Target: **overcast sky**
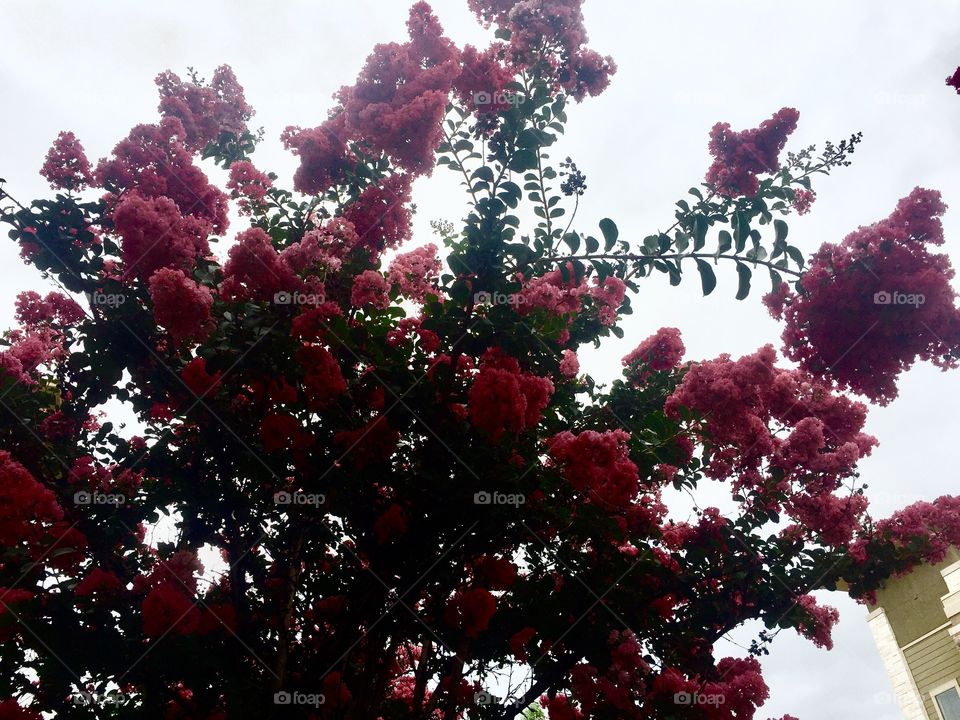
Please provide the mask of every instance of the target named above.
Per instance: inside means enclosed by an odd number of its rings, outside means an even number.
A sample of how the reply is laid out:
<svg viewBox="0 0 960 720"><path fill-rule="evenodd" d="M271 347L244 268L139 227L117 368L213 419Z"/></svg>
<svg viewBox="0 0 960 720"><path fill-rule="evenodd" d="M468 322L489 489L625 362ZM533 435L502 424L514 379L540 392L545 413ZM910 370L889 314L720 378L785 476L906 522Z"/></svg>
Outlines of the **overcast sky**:
<svg viewBox="0 0 960 720"><path fill-rule="evenodd" d="M960 137L960 99L943 81L960 61L960 0L801 2L587 0L585 11L592 48L614 57L620 68L609 91L570 110L568 136L553 157L572 156L589 179L576 225L593 233L600 217L613 217L624 237L639 239L671 223L673 203L702 178L709 161L706 146L708 129L720 119L738 128L753 127L785 104L800 109L801 123L788 148L865 133L853 166L814 182L819 197L809 217L791 219L791 241L809 252L887 214L916 184L941 189L949 206L945 250L960 263L960 179L956 171ZM188 65L208 77L221 62L232 65L257 113L252 125L265 127L266 139L253 160L288 183L295 165L277 139L285 125L319 125L338 86L352 82L375 42L404 39L407 3L402 0L181 2L3 0L0 4L0 172L10 193L26 200L49 192L37 172L47 149L59 130L74 130L93 160L107 154L133 124L156 120L155 74L169 68L183 75ZM960 397L960 375L919 366L902 378L900 400L871 412L868 429L882 444L861 467L876 514L885 515L907 503L958 491L955 448L960 429L955 399ZM843 612L831 653L784 632L763 662L772 697L756 717L778 717L788 711L804 720L891 720L900 716L859 606L840 595L828 598ZM778 345L780 329L754 296L737 303L732 268L725 268L713 297L701 299L696 276L674 289L661 277L648 279L632 302L636 313L625 321L626 338L580 354L584 369L603 381L617 377L620 357L660 326L680 327L691 359L745 354L770 341ZM429 241L431 219L459 220L461 202L456 177L442 169L415 186L417 244ZM27 288L51 289L22 262L4 230L0 247L0 327L10 327L15 293ZM435 0L433 5L449 35L459 42L485 43L487 38L461 0ZM718 651L742 654L733 644Z"/></svg>

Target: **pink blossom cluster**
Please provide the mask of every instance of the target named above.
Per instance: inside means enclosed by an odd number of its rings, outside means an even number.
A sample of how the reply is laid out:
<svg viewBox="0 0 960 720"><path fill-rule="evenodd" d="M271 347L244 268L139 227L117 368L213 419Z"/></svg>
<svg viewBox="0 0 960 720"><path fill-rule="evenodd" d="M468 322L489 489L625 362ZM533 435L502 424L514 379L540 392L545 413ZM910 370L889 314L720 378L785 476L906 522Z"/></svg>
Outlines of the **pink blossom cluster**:
<svg viewBox="0 0 960 720"><path fill-rule="evenodd" d="M671 370L679 365L685 351L679 329L671 327L660 328L654 335L647 338L623 358L622 362L629 376L643 378L651 371L660 372Z"/></svg>
<svg viewBox="0 0 960 720"><path fill-rule="evenodd" d="M506 433L516 435L538 423L554 391L554 385L550 379L521 371L518 361L499 350L491 348L481 359L479 371L468 392L468 406L469 416L474 426L495 442Z"/></svg>
<svg viewBox="0 0 960 720"><path fill-rule="evenodd" d="M800 633L809 639L818 647L832 650L833 644L831 635L832 629L839 619L839 613L835 608L820 606L812 595L807 594L798 598L796 602L808 617L800 623L799 628Z"/></svg>
<svg viewBox="0 0 960 720"><path fill-rule="evenodd" d="M408 206L411 199L410 175L396 174L364 189L358 197L344 208L341 219L351 225L356 236L355 247L366 248L372 257L376 257L383 249L395 247L410 239L412 214Z"/></svg>
<svg viewBox="0 0 960 720"><path fill-rule="evenodd" d="M960 94L960 67L958 67L953 74L946 79L946 83L947 85L955 88L958 94Z"/></svg>
<svg viewBox="0 0 960 720"><path fill-rule="evenodd" d="M59 292L50 292L44 297L33 291L25 291L18 294L16 301L16 319L25 327L31 328L50 323L65 326L70 326L84 319L83 309L71 298Z"/></svg>
<svg viewBox="0 0 960 720"><path fill-rule="evenodd" d="M391 286L397 288L400 294L413 301L422 303L427 293L438 294L436 283L442 266L437 254L437 248L435 244L431 243L424 246L405 253L398 254L391 263L387 275L387 280Z"/></svg>
<svg viewBox="0 0 960 720"><path fill-rule="evenodd" d="M340 369L340 364L330 351L318 345L305 345L296 352L297 363L303 368L303 390L308 406L312 410L318 410L328 406L347 390L347 384Z"/></svg>
<svg viewBox="0 0 960 720"><path fill-rule="evenodd" d="M816 198L816 194L813 190L799 189L794 191L794 196L791 204L795 211L800 215L808 214L812 205Z"/></svg>
<svg viewBox="0 0 960 720"><path fill-rule="evenodd" d="M192 152L202 151L210 142L216 142L222 133L231 133L238 137L248 130L246 123L255 112L246 102L243 90L229 65L222 65L216 69L209 85L201 85L194 82L185 82L175 73L168 71L159 74L156 79L161 99L159 110L163 116L179 118L185 130L184 146Z"/></svg>
<svg viewBox="0 0 960 720"><path fill-rule="evenodd" d="M40 171L41 175L49 181L51 188L71 191L80 190L94 182L90 164L83 147L73 132L64 131L59 133L56 139L46 155L45 161Z"/></svg>
<svg viewBox="0 0 960 720"><path fill-rule="evenodd" d="M165 197L173 201L181 214L207 222L210 232L222 233L227 227L227 197L221 190L211 183L203 172L193 164L191 153L183 144L187 134L180 120L174 117L166 117L158 124L137 126L114 148L114 158L101 160L97 167L95 175L98 184L121 198L134 190L146 199Z"/></svg>
<svg viewBox="0 0 960 720"><path fill-rule="evenodd" d="M665 413L678 418L682 407L702 416L701 426L710 450L705 469L706 476L719 480L734 477L733 490L740 493L745 488L757 494L753 501L774 512L783 509L827 543L837 545L848 542L866 506L862 496L837 496L842 480L854 472L857 461L870 453L877 440L862 432L866 416L866 406L831 392L830 386L799 370L786 370L775 367L776 354L770 345L735 361L726 356L690 365L680 385L665 403ZM780 479L772 483L766 473L776 469ZM778 498L785 494L785 503Z"/></svg>
<svg viewBox="0 0 960 720"><path fill-rule="evenodd" d="M180 269L161 268L152 275L148 284L154 317L158 325L166 328L176 345L185 343L203 341L212 329L211 309L214 297L209 289L198 284Z"/></svg>
<svg viewBox="0 0 960 720"><path fill-rule="evenodd" d="M49 525L63 519L63 513L53 493L42 485L18 462L7 451L0 451L0 544L6 548L18 548L25 544L35 543L43 538Z"/></svg>
<svg viewBox="0 0 960 720"><path fill-rule="evenodd" d="M224 279L220 286L220 294L227 300L272 300L277 293L295 291L301 287L301 282L287 264L283 262L273 245L270 236L259 227L253 227L239 234L236 242L229 250L228 259L223 268Z"/></svg>
<svg viewBox="0 0 960 720"><path fill-rule="evenodd" d="M208 223L194 215L184 215L172 199L164 196L148 198L135 192L126 195L119 201L113 213L114 227L121 240L120 249L126 276L147 279L157 270L163 268L191 269L198 258L207 256L210 251L207 239L210 228Z"/></svg>
<svg viewBox="0 0 960 720"><path fill-rule="evenodd" d="M883 405L897 396L896 378L918 359L930 361L943 369L957 366L953 354L960 343L960 312L955 305L956 293L951 284L954 273L948 255L929 252L926 246L944 244L943 230L940 218L946 208L938 192L917 188L899 202L893 213L886 219L852 232L839 244L824 243L811 260L796 295L782 287L781 292L765 299L773 315L787 320L783 336L785 354L811 373L827 376Z"/></svg>
<svg viewBox="0 0 960 720"><path fill-rule="evenodd" d="M248 214L252 212L252 208L263 205L267 192L273 185L273 181L269 175L260 171L250 161L242 160L230 164L229 178L226 186L231 192L231 197L239 200L238 204L241 214Z"/></svg>
<svg viewBox="0 0 960 720"><path fill-rule="evenodd" d="M373 270L367 270L355 277L351 291L351 304L357 307L363 307L369 305L377 309L386 309L390 304L390 282L380 273Z"/></svg>
<svg viewBox="0 0 960 720"><path fill-rule="evenodd" d="M554 436L548 440L547 445L550 457L573 488L582 493L591 501L607 509L622 509L637 496L639 478L638 469L629 457L629 444L630 436L625 430L618 430L600 432L589 430L576 434L565 431Z"/></svg>
<svg viewBox="0 0 960 720"><path fill-rule="evenodd" d="M495 24L511 33L506 55L509 64L516 69L542 61L553 67L556 74L556 83L578 101L589 95L597 95L605 89L616 70L616 65L611 58L584 47L588 39L582 12L582 0L470 0L469 6L485 25Z"/></svg>
<svg viewBox="0 0 960 720"><path fill-rule="evenodd" d="M46 325L39 325L21 330L13 330L6 333L5 339L10 344L8 348L0 352L0 369L8 376L25 385L31 385L36 382L38 369L42 366L49 365L65 357L64 335L57 329Z"/></svg>
<svg viewBox="0 0 960 720"><path fill-rule="evenodd" d="M534 277L525 282L523 287L512 299L520 315L528 315L536 310L543 310L555 315L571 315L581 312L585 298L591 298L599 319L603 325L612 325L616 322L617 314L625 296L626 286L620 278L609 276L601 282L597 280L591 285L586 278L576 279L572 263L568 263L568 278L564 279L561 269L551 270L541 276Z"/></svg>
<svg viewBox="0 0 960 720"><path fill-rule="evenodd" d="M755 194L759 188L758 174L775 172L778 168L779 156L789 135L796 129L799 113L796 109L784 107L757 128L738 132L732 131L729 123L718 123L713 126L710 135L709 150L714 159L706 175L706 182L715 187L722 196L733 197Z"/></svg>
<svg viewBox="0 0 960 720"><path fill-rule="evenodd" d="M849 554L857 563L869 563L875 552L879 556L889 553L889 546L899 549L905 560L900 563L900 573L907 572L914 566L921 563L937 564L942 561L951 547L960 546L960 496L942 496L931 502L917 502L895 513L891 517L877 521L871 531L863 533L850 547Z"/></svg>
<svg viewBox="0 0 960 720"><path fill-rule="evenodd" d="M329 120L317 128L305 130L292 127L285 130L283 142L301 157L301 165L295 177L295 187L302 192L316 194L324 191L340 180L353 161L347 143L358 142L368 151L386 154L399 167L414 175L432 173L434 152L442 136L440 125L454 80L460 75L459 50L443 33L441 26L427 3L419 2L411 8L407 26L410 40L405 43L377 44L354 85L341 88L337 95L340 105Z"/></svg>
<svg viewBox="0 0 960 720"><path fill-rule="evenodd" d="M515 80L515 72L504 63L506 48L500 43L494 43L483 52L471 45L466 45L460 55L461 70L459 76L453 81L453 88L459 102L479 114L487 114L499 112L509 108L509 97L506 93L508 85Z"/></svg>

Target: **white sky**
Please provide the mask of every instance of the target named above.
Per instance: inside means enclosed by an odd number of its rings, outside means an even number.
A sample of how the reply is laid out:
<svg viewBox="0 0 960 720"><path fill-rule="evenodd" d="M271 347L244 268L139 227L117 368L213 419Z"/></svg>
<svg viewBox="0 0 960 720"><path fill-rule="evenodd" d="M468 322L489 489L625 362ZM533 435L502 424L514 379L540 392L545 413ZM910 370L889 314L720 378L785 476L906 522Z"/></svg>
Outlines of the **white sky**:
<svg viewBox="0 0 960 720"><path fill-rule="evenodd" d="M553 153L556 160L570 154L589 178L576 227L595 234L597 219L612 216L624 237L638 239L671 223L673 203L702 178L708 164L707 131L718 119L751 128L785 104L799 108L802 121L788 148L865 132L853 166L814 184L819 197L810 216L791 219L791 241L809 252L885 215L917 184L941 189L949 206L946 250L960 264L960 180L955 171L960 143L960 99L943 81L960 62L960 0L945 0L760 3L743 0L650 1L588 0L585 9L592 47L615 58L620 68L609 91L570 110L567 140ZM0 34L0 173L12 194L26 200L49 192L37 172L47 149L59 130L74 130L93 160L107 154L133 124L156 119L155 74L169 68L183 75L189 65L208 78L219 63L231 63L257 113L252 124L266 128L266 139L253 160L288 182L295 166L277 136L288 123L311 127L321 122L338 86L352 82L374 43L402 39L408 3L396 0L264 2L260 0L142 3L99 0L71 3L44 0L2 0ZM960 428L954 400L960 396L960 373L944 374L922 365L901 378L901 398L886 408L871 410L868 428L882 444L861 467L876 513L882 516L910 502L957 491L955 444ZM891 720L900 716L864 620L864 610L840 595L830 599L843 613L830 654L791 634L782 633L763 662L772 697L757 718L793 713L803 720ZM602 380L619 374L619 358L659 326L681 327L690 358L745 354L770 341L778 346L780 329L754 296L737 303L732 268L727 268L713 297L703 300L695 275L674 289L660 276L646 281L625 324L626 338L580 354L584 369ZM416 185L417 244L430 240L430 219L459 220L461 199L456 177L442 168ZM4 229L0 246L0 328L11 326L14 297L23 288L50 289L33 270L23 265ZM433 7L457 43L486 41L463 0L435 0Z"/></svg>

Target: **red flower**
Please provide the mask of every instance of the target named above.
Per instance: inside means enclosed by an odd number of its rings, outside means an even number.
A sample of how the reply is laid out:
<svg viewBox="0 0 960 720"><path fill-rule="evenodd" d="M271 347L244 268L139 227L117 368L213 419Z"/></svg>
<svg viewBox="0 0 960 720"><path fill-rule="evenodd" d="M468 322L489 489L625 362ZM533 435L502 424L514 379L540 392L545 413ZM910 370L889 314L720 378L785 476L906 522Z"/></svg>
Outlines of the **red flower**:
<svg viewBox="0 0 960 720"><path fill-rule="evenodd" d="M488 591L482 588L458 591L447 604L444 616L445 621L451 626L463 630L468 637L476 638L488 628L490 620L495 613L497 602L495 597Z"/></svg>
<svg viewBox="0 0 960 720"><path fill-rule="evenodd" d="M621 360L623 365L628 368L628 375L637 375L641 378L646 377L646 370L659 371L668 371L677 366L682 358L685 351L685 347L680 336L680 331L676 328L669 327L658 330L654 335L647 338Z"/></svg>
<svg viewBox="0 0 960 720"><path fill-rule="evenodd" d="M391 504L387 509L374 523L374 533L378 543L382 545L390 542L401 537L407 533L409 519L405 510L399 504Z"/></svg>
<svg viewBox="0 0 960 720"><path fill-rule="evenodd" d="M495 442L506 432L518 434L538 423L554 391L553 383L547 378L542 378L532 374L521 372L517 361L496 350L490 350L482 357L480 370L468 393L468 406L471 420L475 427L489 435L491 441Z"/></svg>
<svg viewBox="0 0 960 720"><path fill-rule="evenodd" d="M147 637L156 638L170 632L181 635L189 635L197 631L200 619L200 611L184 590L172 583L161 583L149 593L143 601L142 610L144 633Z"/></svg>
<svg viewBox="0 0 960 720"><path fill-rule="evenodd" d="M207 372L205 359L201 357L193 358L181 371L181 378L194 395L201 398L209 394L219 381L221 373L217 372L211 375Z"/></svg>
<svg viewBox="0 0 960 720"><path fill-rule="evenodd" d="M342 457L348 457L352 464L359 469L363 469L370 464L387 462L392 457L400 438L400 434L389 425L386 416L380 415L363 427L355 430L346 430L335 433L333 439L334 443L344 449Z"/></svg>
<svg viewBox="0 0 960 720"><path fill-rule="evenodd" d="M563 475L575 489L586 494L588 498L609 508L619 508L628 504L637 494L639 478L637 467L629 458L627 444L630 438L626 430L600 432L586 431L578 435L565 431L554 436L548 442L548 450L553 461L562 469Z"/></svg>

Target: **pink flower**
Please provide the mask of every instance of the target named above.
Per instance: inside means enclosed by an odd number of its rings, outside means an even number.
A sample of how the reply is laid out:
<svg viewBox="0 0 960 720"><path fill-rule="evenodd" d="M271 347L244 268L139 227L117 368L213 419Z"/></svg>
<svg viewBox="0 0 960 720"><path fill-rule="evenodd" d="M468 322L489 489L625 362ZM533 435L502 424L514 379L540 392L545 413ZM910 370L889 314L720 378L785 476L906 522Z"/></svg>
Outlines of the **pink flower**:
<svg viewBox="0 0 960 720"><path fill-rule="evenodd" d="M208 288L198 285L181 270L162 268L153 274L149 281L149 289L155 321L168 331L177 346L192 341L202 341L212 329L211 312L214 297Z"/></svg>
<svg viewBox="0 0 960 720"><path fill-rule="evenodd" d="M562 358L560 364L560 371L563 376L570 378L576 377L579 373L580 365L577 355L573 350L566 349L562 351Z"/></svg>
<svg viewBox="0 0 960 720"><path fill-rule="evenodd" d="M803 611L807 617L799 623L798 629L801 634L811 640L816 646L830 650L833 646L831 634L832 629L839 619L839 613L835 608L819 606L815 598L808 594L797 598L796 603Z"/></svg>
<svg viewBox="0 0 960 720"><path fill-rule="evenodd" d="M90 164L85 154L84 149L73 132L60 132L47 154L45 162L41 169L41 175L48 180L52 188L73 191L80 190L94 182Z"/></svg>
<svg viewBox="0 0 960 720"><path fill-rule="evenodd" d="M416 302L423 302L425 295L429 293L437 294L436 284L441 267L441 263L437 256L437 246L432 243L406 253L398 254L390 264L387 276L388 282L407 298Z"/></svg>
<svg viewBox="0 0 960 720"><path fill-rule="evenodd" d="M946 84L955 88L958 94L960 94L960 67L958 67L954 73L946 79Z"/></svg>
<svg viewBox="0 0 960 720"><path fill-rule="evenodd" d="M761 173L773 173L778 169L779 155L789 135L796 129L799 113L794 108L782 108L769 119L764 121L758 128L735 132L731 130L729 123L716 123L711 131L709 149L714 161L706 174L706 182L714 186L721 195L732 197L755 194L759 187L757 175Z"/></svg>
<svg viewBox="0 0 960 720"><path fill-rule="evenodd" d="M434 152L442 138L441 124L452 85L460 71L457 47L445 37L437 19L426 2L419 2L412 7L407 25L410 41L404 44L390 43L376 46L354 86L342 88L338 94L343 110L345 126L348 135L391 157L398 166L413 174L430 174L433 168Z"/></svg>
<svg viewBox="0 0 960 720"><path fill-rule="evenodd" d="M625 298L626 284L619 278L611 276L605 278L601 284L590 289L589 293L593 299L598 309L598 316L602 324L608 326L613 325L617 318L617 311Z"/></svg>
<svg viewBox="0 0 960 720"><path fill-rule="evenodd" d="M938 192L919 188L901 200L889 218L850 233L839 245L825 243L812 258L800 282L803 291L795 296L784 290L767 302L774 314L781 310L787 324L783 334L785 354L810 372L826 376L882 405L897 396L896 381L901 371L909 369L918 358L928 360L943 368L957 367L952 351L960 342L960 313L955 304L956 294L950 282L955 274L947 255L930 253L925 246L943 244L943 230L940 218L946 208Z"/></svg>
<svg viewBox="0 0 960 720"><path fill-rule="evenodd" d="M166 117L157 125L138 125L114 148L114 159L101 160L95 173L98 184L117 196L123 196L133 191L145 198L157 198L163 196L173 201L183 216L191 216L203 221L216 233L223 233L228 225L227 214L228 204L226 195L209 181L205 174L193 164L191 153L184 147L183 142L186 132L180 120L174 117Z"/></svg>
<svg viewBox="0 0 960 720"><path fill-rule="evenodd" d="M229 258L223 268L224 279L220 287L221 294L226 298L232 300L272 300L277 293L291 292L300 289L301 282L287 265L283 262L274 248L269 235L259 227L253 227L239 234L235 245L231 247L228 254Z"/></svg>
<svg viewBox="0 0 960 720"><path fill-rule="evenodd" d="M478 113L494 113L507 109L510 105L505 101L509 99L505 94L505 89L515 78L514 72L502 63L500 57L503 53L503 48L498 45L492 45L485 51L481 52L471 45L467 45L461 53L462 70L453 83L457 97L462 104Z"/></svg>
<svg viewBox="0 0 960 720"><path fill-rule="evenodd" d="M389 292L390 284L378 271L368 270L357 276L354 280L351 292L351 304L356 307L362 307L369 304L378 309L386 309L390 304Z"/></svg>
<svg viewBox="0 0 960 720"><path fill-rule="evenodd" d="M618 509L628 504L637 495L639 476L637 467L629 458L628 442L631 436L623 430L598 432L589 430L576 435L568 431L557 434L548 441L548 451L553 462L560 467L564 477L575 490L583 493L593 501L609 509Z"/></svg>
<svg viewBox="0 0 960 720"><path fill-rule="evenodd" d="M485 433L495 442L505 433L518 434L540 422L542 412L547 406L554 390L553 383L548 379L520 371L519 362L497 350L491 349L482 358L479 372L468 392L468 406L470 418L474 426Z"/></svg>
<svg viewBox="0 0 960 720"><path fill-rule="evenodd" d="M295 358L304 370L303 386L309 408L313 410L323 409L333 403L347 388L346 382L342 375L339 364L334 356L326 349L315 345L306 345L295 353Z"/></svg>
<svg viewBox="0 0 960 720"><path fill-rule="evenodd" d="M67 326L80 322L84 317L83 309L71 298L59 292L50 292L43 298L37 293L33 291L26 291L19 294L16 301L16 320L26 327L34 327L48 323L52 323Z"/></svg>
<svg viewBox="0 0 960 720"><path fill-rule="evenodd" d="M315 128L306 130L291 126L287 128L281 136L284 146L300 158L300 165L294 175L294 186L298 191L310 195L319 195L342 181L346 170L354 163L355 159L347 146L348 135L344 126L344 116L340 114Z"/></svg>
<svg viewBox="0 0 960 720"><path fill-rule="evenodd" d="M7 452L0 450L0 544L6 548L17 548L23 543L33 543L39 541L45 534L44 525L56 522L63 518L63 512L57 502L55 495L34 479L30 473Z"/></svg>
<svg viewBox="0 0 960 720"><path fill-rule="evenodd" d="M393 175L374 185L370 185L362 191L358 198L344 208L342 217L354 229L357 239L355 245L369 249L374 258L384 249L395 247L410 239L412 214L407 205L410 201L410 177L406 175Z"/></svg>
<svg viewBox="0 0 960 720"><path fill-rule="evenodd" d="M680 331L676 328L669 327L658 330L654 335L647 338L622 359L622 363L627 369L628 375L640 374L641 378L645 369L659 372L671 370L677 366L682 358L685 351L685 347L680 336Z"/></svg>
<svg viewBox="0 0 960 720"><path fill-rule="evenodd" d="M616 71L617 67L612 57L608 56L602 56L595 51L585 48L580 50L567 61L560 74L560 81L563 88L577 101L583 100L587 95L596 96L603 92L609 85L611 77Z"/></svg>
<svg viewBox="0 0 960 720"><path fill-rule="evenodd" d="M241 213L250 213L253 207L263 205L267 190L273 186L273 182L269 175L260 171L249 161L238 161L231 164L229 178L226 187L232 191L231 196L239 199L239 205Z"/></svg>
<svg viewBox="0 0 960 720"><path fill-rule="evenodd" d="M794 197L791 204L799 215L804 215L808 213L816 197L816 193L810 190L802 189L794 190Z"/></svg>
<svg viewBox="0 0 960 720"><path fill-rule="evenodd" d="M178 118L182 122L185 132L184 145L192 152L203 150L209 143L216 142L222 133L231 133L237 137L247 131L246 121L255 113L245 100L243 91L229 65L222 65L216 69L209 85L204 86L191 82L185 83L174 72L166 71L157 76L156 83L160 91L161 101L158 110L165 116Z"/></svg>
<svg viewBox="0 0 960 720"><path fill-rule="evenodd" d="M206 256L209 252L207 236L212 229L208 223L192 215L183 215L173 200L164 196L150 199L137 194L128 194L118 204L113 214L113 222L121 240L121 253L125 275L146 279L160 268L191 268L198 257Z"/></svg>

